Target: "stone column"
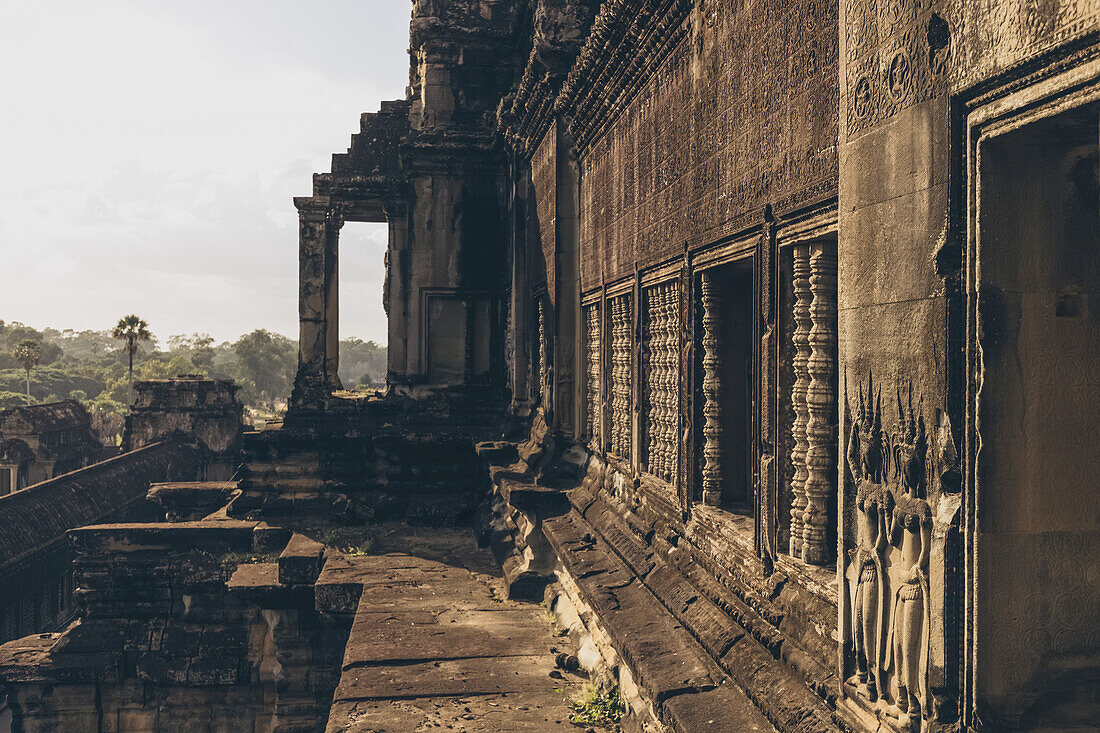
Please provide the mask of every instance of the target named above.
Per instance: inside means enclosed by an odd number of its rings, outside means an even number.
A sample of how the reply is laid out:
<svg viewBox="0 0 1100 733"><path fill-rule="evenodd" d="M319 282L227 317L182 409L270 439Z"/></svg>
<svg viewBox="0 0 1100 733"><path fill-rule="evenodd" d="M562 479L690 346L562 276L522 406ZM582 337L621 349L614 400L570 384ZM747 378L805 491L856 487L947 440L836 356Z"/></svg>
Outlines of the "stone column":
<svg viewBox="0 0 1100 733"><path fill-rule="evenodd" d="M701 273L700 288L702 339L702 390L703 402L702 413L704 422L702 430L703 439L702 500L705 505L718 506L721 502L721 447L719 438L721 433L721 413L719 401L720 387L719 369L720 365L719 347L720 301L720 286L716 283L713 270L707 270Z"/></svg>
<svg viewBox="0 0 1100 733"><path fill-rule="evenodd" d="M789 553L795 557L801 557L804 540L803 519L807 504L805 486L807 476L806 457L808 446L806 429L808 420L807 392L810 382L808 364L811 354L809 336L812 325L810 314L811 293L810 280L810 258L809 245L798 245L793 248L792 278L795 300L793 308L794 331L792 337L794 347L793 366L795 378L791 396L795 417L792 426L793 448L791 452L792 467L790 520L789 533Z"/></svg>
<svg viewBox="0 0 1100 733"><path fill-rule="evenodd" d="M806 456L807 478L805 483L806 509L803 519L804 523L802 557L807 563L826 564L830 555L826 540L830 505L835 495L835 444L836 440L835 407L837 400L834 384L836 368L835 352L837 341L836 306L837 262L835 248L825 244L811 245L810 262L810 286L813 300L810 309L812 325L808 338L811 350L808 366L810 381L807 391L808 421L806 430L808 445Z"/></svg>
<svg viewBox="0 0 1100 733"><path fill-rule="evenodd" d="M387 369L386 381L407 381L408 369L407 355L408 323L408 238L409 226L407 205L403 202L385 204L385 210L389 231L383 299L388 326Z"/></svg>
<svg viewBox="0 0 1100 733"><path fill-rule="evenodd" d="M511 301L513 358L512 365L512 412L521 415L529 414L530 402L528 397L529 383L529 370L531 366L530 341L530 289L527 270L526 193L526 173L524 178L514 184L514 192L511 234L513 244Z"/></svg>
<svg viewBox="0 0 1100 733"><path fill-rule="evenodd" d="M326 213L324 246L325 248L324 263L325 311L325 385L330 390L341 390L343 386L338 376L339 358L339 233L344 222L337 212L331 210Z"/></svg>
<svg viewBox="0 0 1100 733"><path fill-rule="evenodd" d="M336 250L340 220L332 214L329 197L317 196L293 200L300 216L299 233L300 240L299 307L299 350L298 367L291 399L292 406L299 408L323 408L325 397L340 384L334 370L338 363L338 324L329 320L338 318ZM337 342L330 349L330 340Z"/></svg>

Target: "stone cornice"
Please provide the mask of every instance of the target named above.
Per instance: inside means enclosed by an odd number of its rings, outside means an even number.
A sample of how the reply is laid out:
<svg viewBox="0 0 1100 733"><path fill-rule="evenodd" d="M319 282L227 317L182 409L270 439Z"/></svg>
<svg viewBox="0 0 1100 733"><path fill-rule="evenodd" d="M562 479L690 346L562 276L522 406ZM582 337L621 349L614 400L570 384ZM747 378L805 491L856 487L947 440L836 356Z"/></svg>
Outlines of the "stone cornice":
<svg viewBox="0 0 1100 733"><path fill-rule="evenodd" d="M553 121L556 99L587 38L599 4L598 0L539 0L535 5L532 36L533 42L517 87L514 92L503 100L498 111L498 129L507 144L522 158L530 157Z"/></svg>
<svg viewBox="0 0 1100 733"><path fill-rule="evenodd" d="M569 73L555 104L555 112L570 117L569 132L576 142L577 150L582 153L618 115L669 54L688 32L685 22L692 9L692 0L608 0L602 6L577 61Z"/></svg>
<svg viewBox="0 0 1100 733"><path fill-rule="evenodd" d="M569 118L568 131L576 141L577 150L582 153L600 136L688 32L685 22L692 9L692 0L604 0L580 49L573 50L574 60L568 71L547 68L541 61L536 49L532 50L516 92L502 101L498 116L498 129L514 152L522 158L530 157L557 114Z"/></svg>
<svg viewBox="0 0 1100 733"><path fill-rule="evenodd" d="M529 157L545 134L553 118L555 102L566 74L547 71L537 57L536 51L532 51L519 86L515 94L505 98L498 113L498 127L508 145L521 158Z"/></svg>

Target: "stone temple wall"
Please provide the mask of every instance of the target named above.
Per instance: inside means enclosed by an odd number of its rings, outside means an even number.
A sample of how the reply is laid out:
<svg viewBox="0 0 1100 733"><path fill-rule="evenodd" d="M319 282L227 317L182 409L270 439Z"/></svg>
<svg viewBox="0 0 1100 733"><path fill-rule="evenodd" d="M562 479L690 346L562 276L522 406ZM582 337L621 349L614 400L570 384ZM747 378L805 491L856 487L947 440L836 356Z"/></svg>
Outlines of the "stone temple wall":
<svg viewBox="0 0 1100 733"><path fill-rule="evenodd" d="M837 6L835 1L809 2L796 1L736 4L707 2L688 13L668 14L669 47L661 57L641 41L628 38L590 70L582 83L587 96L608 101L579 106L573 123L582 169L582 279L585 292L633 273L635 266L646 268L758 224L765 205L784 213L833 195L837 183Z"/></svg>
<svg viewBox="0 0 1100 733"><path fill-rule="evenodd" d="M350 147L296 204L302 218L301 355L293 405L285 421L248 437L248 465L231 503L202 522L216 548L260 552L270 520L350 521L477 516L512 597L547 601L586 645L584 665L619 679L640 728L811 731L1083 730L1100 718L1095 511L1100 279L1100 9L1094 0L986 3L957 0L604 0L419 0L414 4L410 98L364 117ZM283 559L318 569L325 548L281 538L279 563L221 574L210 557L190 565L188 525L87 530L81 585L86 620L145 616L219 626L199 658L212 674L179 677L181 650L122 639L123 678L79 667L109 694L95 714L177 715L169 694L202 686L201 704L220 717L230 691L259 719L322 718L331 679L302 668L283 711L269 694L271 645L297 660L310 639L279 638L269 610L327 610L320 586L347 587L346 575L282 582ZM386 302L391 322L391 390L370 398L342 392L338 381L338 229L344 220L390 223ZM23 705L56 681L65 639L79 639L80 624L59 639L13 643L0 667ZM112 574L112 554L149 580L151 598ZM238 618L221 618L203 588L237 597ZM166 694L136 705L118 698L138 680ZM339 652L335 626L322 645L327 665ZM194 596L156 582L173 573Z"/></svg>

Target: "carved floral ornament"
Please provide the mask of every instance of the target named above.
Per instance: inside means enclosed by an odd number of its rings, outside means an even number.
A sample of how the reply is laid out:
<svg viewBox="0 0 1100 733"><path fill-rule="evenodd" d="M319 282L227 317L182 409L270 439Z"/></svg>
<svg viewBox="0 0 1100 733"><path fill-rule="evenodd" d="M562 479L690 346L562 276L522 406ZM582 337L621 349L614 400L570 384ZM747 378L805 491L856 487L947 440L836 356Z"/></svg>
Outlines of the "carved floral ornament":
<svg viewBox="0 0 1100 733"><path fill-rule="evenodd" d="M896 99L900 99L905 96L911 85L911 76L912 72L909 58L905 51L899 50L893 57L890 63L888 74L888 87L892 96Z"/></svg>
<svg viewBox="0 0 1100 733"><path fill-rule="evenodd" d="M942 417L931 451L921 396L914 409L912 383L895 391L897 421L891 431L884 427L881 388L876 392L873 374L868 375L866 386L859 384L855 415L851 415L846 460L855 488L854 546L848 546L845 573L850 601L850 651L855 655L844 690L898 730L921 731L922 721L935 719L938 710L929 685L929 653L933 618L943 616L945 598L932 598L929 581L934 519L933 503L951 489L953 472L957 471L954 443L946 417ZM929 494L927 465L935 465L937 491Z"/></svg>
<svg viewBox="0 0 1100 733"><path fill-rule="evenodd" d="M871 83L867 76L861 76L856 83L854 91L854 107L857 117L865 117L870 111L872 99L872 92Z"/></svg>

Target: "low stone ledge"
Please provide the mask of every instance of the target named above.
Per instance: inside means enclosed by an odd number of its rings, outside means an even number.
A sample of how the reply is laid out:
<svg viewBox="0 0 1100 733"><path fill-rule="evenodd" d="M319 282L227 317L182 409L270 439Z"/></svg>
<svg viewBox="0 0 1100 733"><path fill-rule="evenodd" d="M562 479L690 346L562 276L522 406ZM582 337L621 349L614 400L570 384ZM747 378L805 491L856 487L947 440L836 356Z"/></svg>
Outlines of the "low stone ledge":
<svg viewBox="0 0 1100 733"><path fill-rule="evenodd" d="M714 730L734 730L738 733L774 733L775 729L745 695L730 682L714 688L690 695L681 695L668 700L663 707L664 714L673 729L692 733ZM736 728L728 727L735 722Z"/></svg>
<svg viewBox="0 0 1100 733"><path fill-rule="evenodd" d="M38 634L10 641L0 647L0 680L9 685L86 685L115 682L119 679L125 651L116 629L104 628L105 624L76 622L66 632ZM85 633L75 643L67 644L69 633L83 625ZM111 642L118 642L113 648Z"/></svg>
<svg viewBox="0 0 1100 733"><path fill-rule="evenodd" d="M744 701L752 700L757 716L766 717L780 732L837 730L832 712L825 706L824 701L791 674L774 656L692 584L676 567L659 560L629 533L619 528L615 513L598 499L584 504L586 512L595 522L594 526L577 512L543 523L548 536L565 567L609 633L619 655L629 663L644 692L656 702L663 719L667 717L675 727L707 715L706 708L677 703L678 709L665 710L664 699L653 678L654 660L641 656L633 649L644 636L620 621L632 614L653 620L668 615L677 632L703 647L697 652L718 669L720 676L733 682ZM606 579L594 584L593 579L606 575ZM615 561L624 563L615 571ZM694 690L700 696L707 688Z"/></svg>
<svg viewBox="0 0 1100 733"><path fill-rule="evenodd" d="M706 664L705 655L686 631L641 585L628 568L618 562L608 546L593 535L582 518L571 513L544 523L544 530L565 568L609 631L617 653L629 664L645 694L658 705L666 698L688 691L711 689L717 684L711 677L712 665Z"/></svg>
<svg viewBox="0 0 1100 733"><path fill-rule="evenodd" d="M252 549L253 531L258 522L227 520L213 522L197 522L137 524L113 524L97 525L71 530L69 533L75 555L129 555L141 553L158 555L191 553L198 549L208 553L248 552Z"/></svg>
<svg viewBox="0 0 1100 733"><path fill-rule="evenodd" d="M200 520L225 506L232 497L237 488L236 482L172 482L153 484L147 493L146 498L162 507L169 522L192 521Z"/></svg>
<svg viewBox="0 0 1100 733"><path fill-rule="evenodd" d="M290 530L282 527L274 527L264 522L262 522L255 527L253 534L253 550L258 553L282 553L294 533Z"/></svg>
<svg viewBox="0 0 1100 733"><path fill-rule="evenodd" d="M327 558L314 586L316 608L319 612L331 614L350 615L354 614L359 604L365 579L368 575L369 568L374 564L369 557L348 557L339 553L331 553Z"/></svg>
<svg viewBox="0 0 1100 733"><path fill-rule="evenodd" d="M503 498L514 508L527 513L535 514L541 517L545 517L563 513L569 509L569 503L566 494L560 489L528 483L511 479L504 479L500 483L498 488Z"/></svg>
<svg viewBox="0 0 1100 733"><path fill-rule="evenodd" d="M325 549L324 545L300 534L294 533L278 559L278 580L280 584L285 586L302 585L311 585L315 583L321 573Z"/></svg>

